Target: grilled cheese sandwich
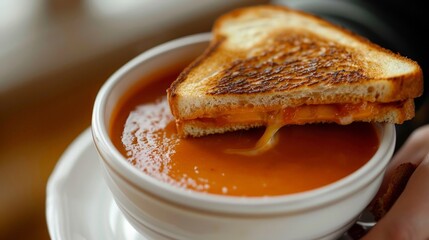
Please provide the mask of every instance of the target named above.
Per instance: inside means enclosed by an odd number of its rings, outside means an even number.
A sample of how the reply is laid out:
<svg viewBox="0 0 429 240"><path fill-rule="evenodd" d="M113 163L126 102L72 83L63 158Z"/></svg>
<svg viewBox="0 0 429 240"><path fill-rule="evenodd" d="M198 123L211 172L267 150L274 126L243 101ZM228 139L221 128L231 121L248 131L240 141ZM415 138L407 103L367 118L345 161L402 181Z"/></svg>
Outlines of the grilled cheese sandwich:
<svg viewBox="0 0 429 240"><path fill-rule="evenodd" d="M416 62L385 49L347 30L307 13L278 6L257 6L239 9L221 16L216 22L213 28L213 39L204 53L186 68L168 90L168 98L171 110L175 118L178 132L181 136L200 136L261 126L269 126L268 129L275 129L288 124L303 124L325 122L334 122L340 124L348 124L355 121L401 123L412 118L414 114L414 99L422 94L423 84L422 70Z"/></svg>

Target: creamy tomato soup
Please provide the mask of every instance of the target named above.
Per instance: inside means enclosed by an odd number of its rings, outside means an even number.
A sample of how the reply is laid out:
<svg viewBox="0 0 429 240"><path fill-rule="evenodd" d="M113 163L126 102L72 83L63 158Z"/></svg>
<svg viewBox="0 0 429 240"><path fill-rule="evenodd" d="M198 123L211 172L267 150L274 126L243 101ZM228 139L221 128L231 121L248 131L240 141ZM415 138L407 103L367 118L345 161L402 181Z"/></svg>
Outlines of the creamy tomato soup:
<svg viewBox="0 0 429 240"><path fill-rule="evenodd" d="M153 75L144 81L151 83L133 89L117 106L110 132L114 144L130 163L145 173L155 178L178 187L201 192L235 196L269 196L296 193L318 188L343 178L363 166L375 153L379 145L379 140L373 126L368 123L355 123L344 126L333 124L316 124L300 126L285 126L279 131L278 142L272 149L255 156L247 156L228 153L227 149L244 149L253 147L265 130L261 128L196 138L180 139L176 132L173 115L171 115L166 97L166 90L182 69L178 67Z"/></svg>

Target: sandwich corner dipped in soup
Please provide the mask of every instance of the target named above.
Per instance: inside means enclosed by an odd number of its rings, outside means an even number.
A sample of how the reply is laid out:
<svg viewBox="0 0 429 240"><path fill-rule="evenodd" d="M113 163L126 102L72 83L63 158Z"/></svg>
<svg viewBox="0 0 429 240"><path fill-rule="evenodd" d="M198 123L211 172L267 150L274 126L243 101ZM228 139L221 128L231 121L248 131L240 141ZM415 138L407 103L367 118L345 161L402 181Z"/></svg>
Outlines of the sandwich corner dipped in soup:
<svg viewBox="0 0 429 240"><path fill-rule="evenodd" d="M117 106L110 133L115 145L131 164L150 176L178 187L200 192L233 196L273 196L303 192L324 186L345 177L360 168L372 157L379 147L379 140L373 122L399 124L414 117L414 99L422 94L422 71L417 63L374 44L363 38L319 18L302 12L279 6L257 6L238 9L221 16L214 24L210 45L203 54L191 63L178 64L175 68L164 69L150 76L150 84L139 87ZM237 154L230 149L252 149L262 142L265 147L263 151L257 151L252 154Z"/></svg>

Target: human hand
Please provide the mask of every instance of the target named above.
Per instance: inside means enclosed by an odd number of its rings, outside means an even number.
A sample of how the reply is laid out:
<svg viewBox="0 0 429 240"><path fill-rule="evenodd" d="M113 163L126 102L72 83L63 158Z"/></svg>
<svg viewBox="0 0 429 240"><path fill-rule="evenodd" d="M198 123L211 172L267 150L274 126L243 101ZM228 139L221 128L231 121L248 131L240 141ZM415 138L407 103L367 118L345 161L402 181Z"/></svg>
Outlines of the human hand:
<svg viewBox="0 0 429 240"><path fill-rule="evenodd" d="M398 152L394 156L386 171L385 177L380 189L379 194L385 191L394 174L394 170L400 165L409 162L418 166L410 178L403 192L388 212L362 239L366 240L401 239L429 239L429 124L415 130L410 136Z"/></svg>

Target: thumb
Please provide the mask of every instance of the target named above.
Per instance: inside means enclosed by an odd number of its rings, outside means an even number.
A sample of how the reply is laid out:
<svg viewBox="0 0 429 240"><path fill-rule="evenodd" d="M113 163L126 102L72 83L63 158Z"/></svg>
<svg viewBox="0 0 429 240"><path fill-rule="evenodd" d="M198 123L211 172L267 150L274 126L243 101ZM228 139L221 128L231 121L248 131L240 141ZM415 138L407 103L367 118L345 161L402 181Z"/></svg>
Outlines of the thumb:
<svg viewBox="0 0 429 240"><path fill-rule="evenodd" d="M368 240L399 239L429 239L429 220L428 216L429 210L429 155L428 153L424 159L417 168L409 180L407 185L404 191L389 211L363 239Z"/></svg>
<svg viewBox="0 0 429 240"><path fill-rule="evenodd" d="M389 164L386 170L385 176L376 197L373 199L376 199L381 196L385 193L395 174L395 170L399 167L398 166L404 163L411 163L418 166L425 156L429 151L429 125L426 125L415 130L410 136L404 144L395 155Z"/></svg>

